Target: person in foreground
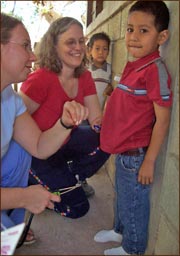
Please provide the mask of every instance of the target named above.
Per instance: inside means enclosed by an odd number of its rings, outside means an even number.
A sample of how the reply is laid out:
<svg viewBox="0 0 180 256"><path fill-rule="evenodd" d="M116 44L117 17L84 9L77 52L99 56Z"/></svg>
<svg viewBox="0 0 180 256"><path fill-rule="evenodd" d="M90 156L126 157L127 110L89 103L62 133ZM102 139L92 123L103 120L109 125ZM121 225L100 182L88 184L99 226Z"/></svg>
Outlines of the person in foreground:
<svg viewBox="0 0 180 256"><path fill-rule="evenodd" d="M172 104L172 93L170 87L171 79L166 67L159 54L158 48L168 40L168 33L169 13L168 9L163 1L138 1L132 5L129 11L126 35L126 46L129 53L134 57L134 61L127 63L124 70L119 84L112 94L108 102L102 124L101 137L100 141L102 150L116 155L115 165L116 165L115 188L116 192L115 209L114 226L112 230L103 230L97 233L93 239L97 242L103 242L114 241L118 242L121 246L105 250L104 255L119 255L144 254L147 246L148 236L148 227L150 211L149 196L154 173L156 159L168 130L170 119L170 108ZM112 140L112 132L114 136Z"/></svg>
<svg viewBox="0 0 180 256"><path fill-rule="evenodd" d="M69 138L59 150L45 161L41 160L33 156L32 164L32 168L38 177L51 187L61 188L65 186L73 186L77 181L74 176L79 175L78 179L82 186L85 192L87 197L94 195L94 190L91 186L87 184L86 179L90 177L97 172L110 155L97 149L100 143L99 131L96 132L95 125L101 126L102 113L98 99L94 82L89 71L85 67L85 41L83 33L83 26L79 21L71 17L64 17L56 20L52 23L40 42L37 52L37 63L39 68L30 74L27 79L22 85L20 89L20 93L26 105L28 110L38 125L41 130L45 131L54 125L61 114L65 102L74 100L82 104L87 107L89 111L88 120L90 125L82 125L73 130ZM97 153L90 154L95 151Z"/></svg>
<svg viewBox="0 0 180 256"><path fill-rule="evenodd" d="M31 165L31 155L39 158L44 159L58 150L70 133L72 129L66 130L61 123L61 122L67 126L79 125L81 121L88 117L88 109L75 101L65 103L63 109L62 114L53 127L45 132L41 132L37 125L30 115L27 111L22 99L13 89L11 84L20 82L25 80L31 71L32 64L35 60L35 56L31 48L31 43L29 35L25 27L21 21L7 14L1 13L1 221L2 225L8 228L23 222L26 209L35 214L40 214L46 207L54 209L54 202L60 202L60 197L49 192L40 185L35 185L27 187L29 172L28 172ZM26 242L31 242L35 239L31 230L26 238Z"/></svg>

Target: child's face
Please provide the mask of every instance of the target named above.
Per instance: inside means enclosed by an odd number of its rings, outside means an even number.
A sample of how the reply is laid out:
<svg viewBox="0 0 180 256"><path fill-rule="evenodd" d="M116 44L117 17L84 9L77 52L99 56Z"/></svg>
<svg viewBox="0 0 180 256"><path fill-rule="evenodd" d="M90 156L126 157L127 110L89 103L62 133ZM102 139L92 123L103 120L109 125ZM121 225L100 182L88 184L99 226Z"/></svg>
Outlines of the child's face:
<svg viewBox="0 0 180 256"><path fill-rule="evenodd" d="M158 49L159 45L161 45L164 41L162 43L162 38L161 34L164 32L158 32L154 24L154 19L155 19L153 15L145 13L145 12L138 11L134 11L129 15L128 20L126 35L126 46L128 51L133 57L138 59L150 54Z"/></svg>
<svg viewBox="0 0 180 256"><path fill-rule="evenodd" d="M109 51L108 47L108 43L105 40L99 39L95 41L92 48L91 47L90 53L93 59L94 64L98 66L102 65L107 58Z"/></svg>

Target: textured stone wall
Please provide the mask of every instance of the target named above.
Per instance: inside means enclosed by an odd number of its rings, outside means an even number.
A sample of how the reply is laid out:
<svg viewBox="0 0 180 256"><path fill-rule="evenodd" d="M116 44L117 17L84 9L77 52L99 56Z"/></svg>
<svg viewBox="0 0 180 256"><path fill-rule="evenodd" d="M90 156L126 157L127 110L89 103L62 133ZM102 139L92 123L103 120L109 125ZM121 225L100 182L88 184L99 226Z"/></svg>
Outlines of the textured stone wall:
<svg viewBox="0 0 180 256"><path fill-rule="evenodd" d="M174 100L172 109L171 122L168 135L163 145L156 164L155 175L151 196L151 212L149 228L149 239L146 254L149 255L179 255L179 96L179 15L179 1L165 1L170 11L171 19L169 28L170 32L170 38L166 44L160 49L163 58L167 65L172 77L172 83ZM132 2L128 1L105 1L104 7L103 11L99 14L93 22L87 29L87 37L94 33L103 31L109 34L112 40L110 53L108 59L112 66L113 77L117 75L121 76L122 71L127 60L128 56L125 46L124 37L125 33L128 10ZM114 170L115 172L114 160L115 156L111 156L106 165L106 166L113 183L114 181ZM116 86L117 82L113 80L113 85Z"/></svg>

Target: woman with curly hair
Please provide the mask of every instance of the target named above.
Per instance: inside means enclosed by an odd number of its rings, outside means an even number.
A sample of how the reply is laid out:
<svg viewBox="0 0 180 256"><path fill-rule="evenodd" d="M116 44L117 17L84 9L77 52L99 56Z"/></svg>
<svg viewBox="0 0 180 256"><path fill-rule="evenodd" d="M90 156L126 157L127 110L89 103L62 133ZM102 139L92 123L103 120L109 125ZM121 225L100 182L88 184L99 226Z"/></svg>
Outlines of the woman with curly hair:
<svg viewBox="0 0 180 256"><path fill-rule="evenodd" d="M85 39L83 33L83 25L77 20L70 17L64 17L56 20L51 24L48 30L43 37L38 48L37 59L36 63L39 68L29 75L28 79L23 83L20 92L29 111L41 130L46 130L53 126L57 119L62 113L64 102L74 100L84 105L89 111L88 121L90 125L86 125L78 127L72 131L69 139L60 150L59 150L45 162L33 157L32 167L39 176L54 186L54 180L53 175L56 176L56 186L61 187L67 182L77 183L75 176L78 175L78 179L86 193L87 196L94 194L93 188L87 184L86 179L94 174L104 163L110 154L105 153L99 149L99 131L95 130L101 126L102 114L95 87L91 74L86 68L85 47ZM68 175L72 177L67 179ZM69 186L74 184L65 184Z"/></svg>

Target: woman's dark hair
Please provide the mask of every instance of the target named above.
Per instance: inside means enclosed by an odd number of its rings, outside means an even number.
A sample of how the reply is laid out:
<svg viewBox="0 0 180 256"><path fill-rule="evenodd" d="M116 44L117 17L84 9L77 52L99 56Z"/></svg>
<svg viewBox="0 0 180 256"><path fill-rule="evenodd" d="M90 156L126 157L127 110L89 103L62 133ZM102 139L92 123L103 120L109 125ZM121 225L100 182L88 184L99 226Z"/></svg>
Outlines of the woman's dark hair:
<svg viewBox="0 0 180 256"><path fill-rule="evenodd" d="M151 14L155 17L155 26L158 32L168 29L169 21L170 18L169 11L166 5L163 1L137 1L136 3L131 6L129 10L129 14L135 11L141 11L146 13Z"/></svg>
<svg viewBox="0 0 180 256"><path fill-rule="evenodd" d="M9 39L11 38L11 34L12 30L18 26L19 25L25 26L24 25L21 20L20 20L16 18L11 16L4 13L1 13L1 43L4 44L8 43Z"/></svg>
<svg viewBox="0 0 180 256"><path fill-rule="evenodd" d="M56 46L61 35L62 34L67 31L70 27L70 26L75 24L79 26L83 31L83 27L81 23L77 20L71 17L62 17L64 18L59 18L52 23L47 31L44 35L38 47L38 49L36 53L37 57L37 59L36 64L41 68L46 68L56 73L61 73L62 67L62 63L58 56L56 49ZM75 77L78 77L84 72L85 68L86 61L86 57L85 56L80 66L75 69Z"/></svg>
<svg viewBox="0 0 180 256"><path fill-rule="evenodd" d="M92 35L88 43L88 47L92 48L94 44L95 41L99 40L103 40L107 42L108 44L108 48L109 50L111 40L110 40L109 36L105 33L103 32L99 32L101 33L97 33L93 35Z"/></svg>

